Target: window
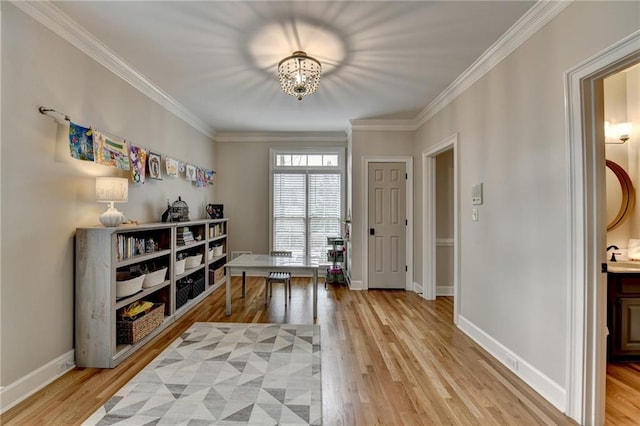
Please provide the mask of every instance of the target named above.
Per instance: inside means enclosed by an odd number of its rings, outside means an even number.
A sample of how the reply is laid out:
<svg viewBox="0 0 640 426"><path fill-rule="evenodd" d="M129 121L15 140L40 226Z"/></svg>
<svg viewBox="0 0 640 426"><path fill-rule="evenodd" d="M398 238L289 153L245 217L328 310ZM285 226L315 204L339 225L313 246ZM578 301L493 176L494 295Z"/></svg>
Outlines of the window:
<svg viewBox="0 0 640 426"><path fill-rule="evenodd" d="M343 197L342 149L326 149L294 152L279 150L272 150L272 238L271 245L273 250L290 250L295 255L310 255L314 261L322 261L326 260L327 237L341 236L341 228Z"/></svg>

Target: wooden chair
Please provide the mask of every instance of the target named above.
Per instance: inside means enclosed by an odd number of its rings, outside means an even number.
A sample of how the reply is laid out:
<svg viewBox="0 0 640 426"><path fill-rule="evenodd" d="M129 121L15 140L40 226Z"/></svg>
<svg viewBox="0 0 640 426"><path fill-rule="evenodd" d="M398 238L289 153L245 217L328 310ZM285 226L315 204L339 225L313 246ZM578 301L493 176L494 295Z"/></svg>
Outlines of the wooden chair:
<svg viewBox="0 0 640 426"><path fill-rule="evenodd" d="M287 272L270 272L265 280L265 305L269 304L268 303L268 299L272 296L272 283L284 283L284 288L285 306L287 306L287 299L291 297L291 274ZM270 256L287 257L292 257L292 251L285 251L279 250L277 251L271 251ZM289 294L287 298L287 293Z"/></svg>

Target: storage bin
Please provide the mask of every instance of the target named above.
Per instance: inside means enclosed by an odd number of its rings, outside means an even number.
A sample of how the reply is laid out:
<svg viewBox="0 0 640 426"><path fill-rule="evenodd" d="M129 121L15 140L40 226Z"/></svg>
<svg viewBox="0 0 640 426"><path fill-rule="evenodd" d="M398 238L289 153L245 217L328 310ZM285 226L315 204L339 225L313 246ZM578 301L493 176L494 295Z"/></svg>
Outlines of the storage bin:
<svg viewBox="0 0 640 426"><path fill-rule="evenodd" d="M175 274L178 275L184 273L185 270L186 258L184 258L180 260L176 260L175 265Z"/></svg>
<svg viewBox="0 0 640 426"><path fill-rule="evenodd" d="M136 293L142 289L143 283L145 279L145 275L140 275L140 276L128 279L125 279L116 281L116 298L122 298L130 296Z"/></svg>
<svg viewBox="0 0 640 426"><path fill-rule="evenodd" d="M178 309L185 304L188 300L191 293L191 284L189 283L184 283L186 284L181 284L176 291L176 310Z"/></svg>
<svg viewBox="0 0 640 426"><path fill-rule="evenodd" d="M164 267L156 271L146 274L143 281L142 288L147 288L152 287L161 283L165 281L166 273L168 268Z"/></svg>
<svg viewBox="0 0 640 426"><path fill-rule="evenodd" d="M198 266L202 263L202 259L203 255L201 254L195 254L197 255L190 256L186 258L186 262L185 267L190 269Z"/></svg>
<svg viewBox="0 0 640 426"><path fill-rule="evenodd" d="M154 304L153 308L143 316L133 321L117 321L117 344L134 344L141 340L156 328L161 325L164 320L164 304L160 303Z"/></svg>
<svg viewBox="0 0 640 426"><path fill-rule="evenodd" d="M195 280L191 285L191 292L190 297L193 298L197 297L197 296L203 292L204 292L205 286L205 281L204 276L200 278Z"/></svg>
<svg viewBox="0 0 640 426"><path fill-rule="evenodd" d="M214 271L214 278L212 284L215 283L216 283L223 279L225 275L224 268L225 267L220 267Z"/></svg>

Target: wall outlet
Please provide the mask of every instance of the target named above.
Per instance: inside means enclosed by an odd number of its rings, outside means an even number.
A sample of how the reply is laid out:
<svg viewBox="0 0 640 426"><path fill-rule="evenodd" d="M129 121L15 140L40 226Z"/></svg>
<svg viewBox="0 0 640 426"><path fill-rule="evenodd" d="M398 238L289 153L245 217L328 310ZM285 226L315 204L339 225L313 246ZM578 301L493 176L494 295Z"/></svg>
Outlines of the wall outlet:
<svg viewBox="0 0 640 426"><path fill-rule="evenodd" d="M505 359L507 366L513 370L514 371L518 371L518 360L511 354L507 352L506 354L505 352Z"/></svg>
<svg viewBox="0 0 640 426"><path fill-rule="evenodd" d="M73 368L75 368L75 362L71 360L61 361L57 366L57 373L60 374L65 372Z"/></svg>

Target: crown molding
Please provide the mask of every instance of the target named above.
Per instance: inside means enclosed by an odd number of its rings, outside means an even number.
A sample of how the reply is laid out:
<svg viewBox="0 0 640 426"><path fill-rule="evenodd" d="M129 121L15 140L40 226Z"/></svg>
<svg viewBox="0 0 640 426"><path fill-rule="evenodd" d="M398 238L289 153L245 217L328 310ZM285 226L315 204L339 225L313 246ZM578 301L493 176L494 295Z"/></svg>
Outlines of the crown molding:
<svg viewBox="0 0 640 426"><path fill-rule="evenodd" d="M416 128L418 128L476 82L511 53L571 4L573 0L556 0L550 1L540 0L531 8L467 69L422 111L416 117Z"/></svg>
<svg viewBox="0 0 640 426"><path fill-rule="evenodd" d="M218 142L306 142L329 143L346 143L347 139L347 132L216 132L215 141Z"/></svg>
<svg viewBox="0 0 640 426"><path fill-rule="evenodd" d="M366 131L415 131L417 128L417 124L415 119L359 119L350 121L350 127L351 131L355 130Z"/></svg>
<svg viewBox="0 0 640 426"><path fill-rule="evenodd" d="M366 131L415 131L462 93L470 87L555 17L571 4L573 0L555 0L549 1L539 0L487 50L468 68L459 76L425 108L412 119L365 119L351 120L351 124L348 130L349 135L353 130Z"/></svg>
<svg viewBox="0 0 640 426"><path fill-rule="evenodd" d="M573 0L556 0L550 1L540 0L529 10L465 71L413 119L360 119L351 121L345 135L333 136L323 132L313 134L307 133L227 133L221 134L206 123L140 73L134 69L49 1L28 2L12 0L13 4L27 14L101 64L154 101L205 135L219 142L244 142L261 141L268 142L294 140L339 142L346 140L353 130L366 131L415 131L477 81L572 3Z"/></svg>
<svg viewBox="0 0 640 426"><path fill-rule="evenodd" d="M161 89L141 73L137 71L120 58L91 34L79 25L49 1L26 2L12 0L13 4L25 13L102 65L132 86L191 126L210 138L214 139L216 133L214 129Z"/></svg>

